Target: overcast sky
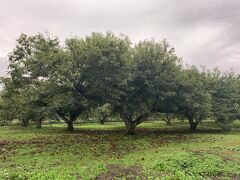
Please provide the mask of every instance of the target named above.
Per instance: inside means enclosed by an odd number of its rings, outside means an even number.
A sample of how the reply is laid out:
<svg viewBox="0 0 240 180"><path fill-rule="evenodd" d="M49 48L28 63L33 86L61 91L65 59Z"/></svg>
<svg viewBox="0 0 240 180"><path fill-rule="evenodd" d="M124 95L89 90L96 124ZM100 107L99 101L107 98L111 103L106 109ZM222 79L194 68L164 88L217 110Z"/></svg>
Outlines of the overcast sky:
<svg viewBox="0 0 240 180"><path fill-rule="evenodd" d="M182 57L185 63L197 65L205 65L210 68L217 67L224 71L229 71L232 67L236 72L240 72L240 0L0 0L0 74L4 75L7 68L6 56L14 47L16 38L22 33L31 34L48 32L58 37L62 40L67 37L73 35L83 36L93 31L105 32L109 30L115 33L123 33L129 36L132 41L136 42L140 40L153 38L159 40L166 38L175 48L178 56Z"/></svg>

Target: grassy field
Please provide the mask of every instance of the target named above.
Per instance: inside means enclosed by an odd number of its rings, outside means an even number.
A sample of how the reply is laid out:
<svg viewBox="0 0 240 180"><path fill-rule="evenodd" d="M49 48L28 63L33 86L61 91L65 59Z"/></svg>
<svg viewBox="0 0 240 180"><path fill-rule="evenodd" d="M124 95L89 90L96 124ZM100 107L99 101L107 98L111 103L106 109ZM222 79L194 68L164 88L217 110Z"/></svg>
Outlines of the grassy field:
<svg viewBox="0 0 240 180"><path fill-rule="evenodd" d="M198 133L188 133L188 123L176 122L171 126L167 127L163 122L145 122L138 127L137 135L131 136L124 136L124 123L106 123L105 125L95 124L81 124L75 126L76 131L72 133L65 132L65 125L47 125L40 129L33 127L24 128L18 126L4 127L0 127L0 179L104 179L240 179L240 123L236 124L236 129L228 133L223 133L211 121L200 124Z"/></svg>

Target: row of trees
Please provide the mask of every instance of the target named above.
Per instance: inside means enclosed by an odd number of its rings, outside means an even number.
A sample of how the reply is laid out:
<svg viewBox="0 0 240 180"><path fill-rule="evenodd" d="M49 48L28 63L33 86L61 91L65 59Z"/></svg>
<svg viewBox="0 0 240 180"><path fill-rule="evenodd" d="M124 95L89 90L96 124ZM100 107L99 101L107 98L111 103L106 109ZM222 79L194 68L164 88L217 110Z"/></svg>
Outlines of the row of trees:
<svg viewBox="0 0 240 180"><path fill-rule="evenodd" d="M183 67L181 59L176 56L174 49L166 40L159 42L152 40L146 40L133 45L127 36L122 35L117 36L109 32L105 34L94 33L83 38L74 37L66 40L63 46L58 39L40 34L33 36L22 35L18 38L16 47L9 55L9 76L1 79L4 84L4 90L2 94L1 110L3 120L7 122L17 119L26 126L29 121L35 121L39 128L43 120L53 116L58 116L67 124L69 132L73 130L73 124L81 115L94 109L103 119L106 114L100 112L110 108L112 113L118 114L125 123L128 134L134 134L136 126L146 120L154 113L178 114L184 116L188 119L191 130L196 130L198 124L207 117L213 117L223 127L227 127L240 116L240 75L232 73L221 74L218 70L211 71L203 70L199 71L196 67Z"/></svg>

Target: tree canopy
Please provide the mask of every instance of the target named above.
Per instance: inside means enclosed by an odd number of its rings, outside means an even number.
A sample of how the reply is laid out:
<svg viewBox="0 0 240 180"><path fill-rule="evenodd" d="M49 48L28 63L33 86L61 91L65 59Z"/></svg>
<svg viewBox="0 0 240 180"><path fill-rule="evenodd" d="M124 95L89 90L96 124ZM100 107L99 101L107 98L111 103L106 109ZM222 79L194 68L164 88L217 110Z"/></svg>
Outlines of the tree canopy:
<svg viewBox="0 0 240 180"><path fill-rule="evenodd" d="M206 71L193 67L186 67L182 65L182 60L176 55L175 50L166 40L159 41L151 40L146 40L133 44L126 35L116 35L108 31L107 33L93 33L82 38L74 37L66 39L65 43L61 44L58 38L40 34L29 36L22 34L17 40L16 46L9 55L9 73L7 77L3 77L4 89L2 93L1 112L4 119L10 121L17 119L25 126L30 122L34 122L41 128L42 121L56 115L66 123L69 131L73 130L73 123L85 112L95 109L101 120L105 119L111 114L118 114L125 124L127 134L134 134L136 126L146 120L154 113L176 114L185 116L189 120L190 130L194 131L202 120L212 116L223 127L228 127L232 122L240 117L240 74L228 73L224 74L218 71Z"/></svg>

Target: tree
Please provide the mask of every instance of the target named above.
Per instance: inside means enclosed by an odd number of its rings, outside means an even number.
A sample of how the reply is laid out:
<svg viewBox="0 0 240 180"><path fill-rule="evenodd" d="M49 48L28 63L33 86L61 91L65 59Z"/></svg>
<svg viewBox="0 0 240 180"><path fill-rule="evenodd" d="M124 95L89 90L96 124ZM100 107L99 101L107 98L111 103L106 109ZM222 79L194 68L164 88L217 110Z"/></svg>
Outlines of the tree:
<svg viewBox="0 0 240 180"><path fill-rule="evenodd" d="M0 92L0 126L1 126L7 125L6 118L5 120L3 116L4 114L4 104L3 97L2 96L3 92Z"/></svg>
<svg viewBox="0 0 240 180"><path fill-rule="evenodd" d="M174 118L174 114L172 113L166 113L164 114L165 116L164 121L165 121L167 126L171 126L172 125L172 121Z"/></svg>
<svg viewBox="0 0 240 180"><path fill-rule="evenodd" d="M132 57L130 66L131 68L129 76L130 78L128 82L127 87L125 90L125 96L123 96L121 100L120 111L120 115L124 122L127 130L127 134L135 134L135 127L147 119L148 119L152 112L161 111L160 107L164 103L166 99L174 95L175 95L175 83L174 81L180 68L180 60L175 54L174 48L173 48L164 40L158 43L153 40L151 41L144 41L137 44L132 51Z"/></svg>
<svg viewBox="0 0 240 180"><path fill-rule="evenodd" d="M116 36L110 32L105 34L98 33L94 33L84 38L76 38L68 39L64 47L60 46L57 38L44 37L43 35L39 34L35 36L29 36L22 34L17 41L17 46L9 56L10 64L10 77L3 80L5 83L9 83L7 90L11 90L17 96L8 96L8 98L15 97L15 101L19 103L19 106L15 106L8 112L14 112L15 107L19 113L26 113L28 118L32 116L32 107L29 112L25 109L21 109L21 107L28 108L29 99L24 98L25 90L30 89L35 93L31 102L31 106L46 106L49 112L56 113L65 121L68 126L68 130L73 130L73 123L84 110L88 109L91 104L96 104L113 103L118 104L121 95L123 95L123 87L126 83L127 75L125 70L127 67L126 63L128 60L130 42L126 36Z"/></svg>
<svg viewBox="0 0 240 180"><path fill-rule="evenodd" d="M37 126L37 128L41 128L42 120L46 117L48 116L48 109L47 104L40 93L39 93L37 88L35 87L37 86L27 85L21 86L21 88L15 88L15 86L14 86L11 78L5 78L4 83L5 81L5 88L2 95L3 99L2 105L3 111L3 117L10 122L11 121L15 119L19 120L23 126L27 126L30 120L31 121L36 122Z"/></svg>
<svg viewBox="0 0 240 180"><path fill-rule="evenodd" d="M107 103L103 104L103 105L96 108L94 112L95 115L98 120L99 120L100 124L104 124L106 122L107 118L109 118L112 113L112 108L111 104Z"/></svg>
<svg viewBox="0 0 240 180"><path fill-rule="evenodd" d="M213 87L213 91L212 95L213 99L213 113L216 118L217 123L225 130L229 130L231 125L233 121L239 118L240 110L240 79L239 75L238 75L234 73L228 73L222 74L218 72L214 72L212 75Z"/></svg>
<svg viewBox="0 0 240 180"><path fill-rule="evenodd" d="M172 120L174 120L175 116L175 114L171 113L165 113L155 112L157 113L152 113L151 118L151 119L155 120L157 119L165 122L167 126L171 126L172 124Z"/></svg>
<svg viewBox="0 0 240 180"><path fill-rule="evenodd" d="M2 96L2 117L6 122L11 123L12 120L14 120L18 119L23 126L27 126L29 121L30 120L26 117L26 113L25 114L24 114L22 110L26 111L25 112L29 109L24 106L25 102L24 104L24 95L20 94L19 92L20 90L17 91L14 87L11 78L6 78L3 80L5 85L4 90Z"/></svg>
<svg viewBox="0 0 240 180"><path fill-rule="evenodd" d="M178 109L179 113L183 113L188 119L191 131L195 131L196 130L199 123L210 114L211 110L211 94L208 89L208 83L207 76L205 72L199 72L199 70L195 67L190 67L190 68L183 70L180 77L181 81L179 81L178 86L177 97L176 97Z"/></svg>
<svg viewBox="0 0 240 180"><path fill-rule="evenodd" d="M60 56L64 61L59 65L51 79L51 85L52 89L51 92L57 92L53 98L53 106L56 110L58 114L69 126L69 130L73 129L71 125L84 110L88 110L92 107L104 105L105 103L118 104L120 98L123 94L122 90L126 83L127 74L125 70L127 67L126 63L128 60L130 42L126 36L116 36L112 33L109 32L105 34L94 33L84 38L72 38L67 40L65 49Z"/></svg>
<svg viewBox="0 0 240 180"><path fill-rule="evenodd" d="M4 104L4 112L6 119L12 120L17 119L21 121L24 126L27 126L29 121L32 120L37 122L37 127L40 127L43 119L46 114L47 108L46 109L47 104L43 98L43 91L40 95L38 89L42 86L49 77L49 70L51 66L51 63L46 63L51 61L50 57L54 55L59 47L58 40L55 38L51 39L40 34L33 36L28 36L22 33L17 40L17 44L15 49L9 54L9 77L2 78L2 83L3 81L5 87L3 96Z"/></svg>
<svg viewBox="0 0 240 180"><path fill-rule="evenodd" d="M68 39L66 43L68 49L73 59L72 64L72 68L71 72L73 85L74 90L95 101L100 104L109 103L117 104L119 101L121 95L123 95L123 88L126 84L128 76L127 68L127 64L129 57L129 51L131 43L127 37L122 35L120 36L115 36L113 33L109 32L105 34L97 33L93 33L85 38L76 38Z"/></svg>

